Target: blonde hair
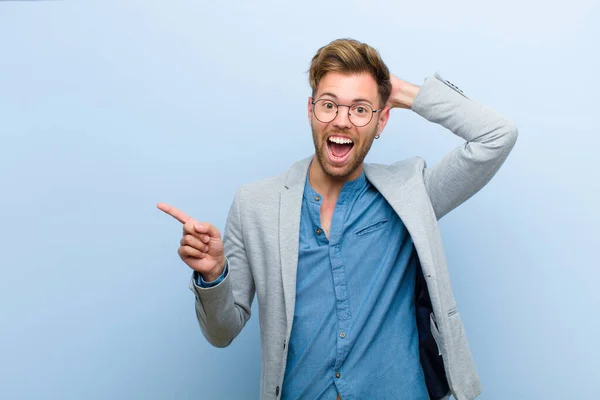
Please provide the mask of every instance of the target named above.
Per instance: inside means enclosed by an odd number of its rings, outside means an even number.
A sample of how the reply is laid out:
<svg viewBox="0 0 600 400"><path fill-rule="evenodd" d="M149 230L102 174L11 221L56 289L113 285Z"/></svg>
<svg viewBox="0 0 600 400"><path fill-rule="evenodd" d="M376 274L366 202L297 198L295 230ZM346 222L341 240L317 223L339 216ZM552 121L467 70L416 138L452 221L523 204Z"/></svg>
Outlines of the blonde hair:
<svg viewBox="0 0 600 400"><path fill-rule="evenodd" d="M309 71L309 82L314 96L319 83L324 76L329 72L335 72L348 74L370 73L378 85L378 92L383 107L386 103L390 95L391 89L391 85L389 69L385 64L376 50L370 46L353 39L337 39L320 48L315 55L312 60Z"/></svg>

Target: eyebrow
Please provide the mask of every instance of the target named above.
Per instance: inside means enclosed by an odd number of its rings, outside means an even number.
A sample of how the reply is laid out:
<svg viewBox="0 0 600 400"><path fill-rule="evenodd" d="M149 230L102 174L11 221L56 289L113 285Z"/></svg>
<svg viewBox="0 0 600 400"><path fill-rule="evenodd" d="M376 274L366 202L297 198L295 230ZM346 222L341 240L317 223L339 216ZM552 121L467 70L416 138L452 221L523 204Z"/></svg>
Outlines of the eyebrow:
<svg viewBox="0 0 600 400"><path fill-rule="evenodd" d="M373 103L367 99L363 98L354 98L356 99L352 100L352 104L359 102L365 102L370 104L373 105ZM328 92L323 92L319 97L319 98L323 96L328 96L338 99L338 98L335 94Z"/></svg>

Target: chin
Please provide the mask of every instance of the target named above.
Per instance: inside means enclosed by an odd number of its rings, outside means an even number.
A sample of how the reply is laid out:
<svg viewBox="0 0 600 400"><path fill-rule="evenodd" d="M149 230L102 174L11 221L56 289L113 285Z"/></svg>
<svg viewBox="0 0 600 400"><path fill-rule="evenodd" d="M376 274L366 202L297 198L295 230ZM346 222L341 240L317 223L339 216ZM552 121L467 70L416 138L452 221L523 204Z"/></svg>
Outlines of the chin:
<svg viewBox="0 0 600 400"><path fill-rule="evenodd" d="M349 177L360 167L361 163L354 158L348 161L345 165L341 166L334 166L330 164L326 154L319 152L317 158L323 172L328 176L335 179L345 179Z"/></svg>

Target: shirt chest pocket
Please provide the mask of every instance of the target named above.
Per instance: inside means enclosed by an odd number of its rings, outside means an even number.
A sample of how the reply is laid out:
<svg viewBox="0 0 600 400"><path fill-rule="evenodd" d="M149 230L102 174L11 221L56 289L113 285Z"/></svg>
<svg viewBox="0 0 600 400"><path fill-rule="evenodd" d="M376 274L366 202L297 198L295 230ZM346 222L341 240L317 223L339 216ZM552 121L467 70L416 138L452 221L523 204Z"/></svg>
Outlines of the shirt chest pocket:
<svg viewBox="0 0 600 400"><path fill-rule="evenodd" d="M388 218L383 218L385 219L380 219L374 222L371 222L364 225L355 230L354 230L353 234L357 236L365 235L379 230L382 229L387 226L388 222Z"/></svg>

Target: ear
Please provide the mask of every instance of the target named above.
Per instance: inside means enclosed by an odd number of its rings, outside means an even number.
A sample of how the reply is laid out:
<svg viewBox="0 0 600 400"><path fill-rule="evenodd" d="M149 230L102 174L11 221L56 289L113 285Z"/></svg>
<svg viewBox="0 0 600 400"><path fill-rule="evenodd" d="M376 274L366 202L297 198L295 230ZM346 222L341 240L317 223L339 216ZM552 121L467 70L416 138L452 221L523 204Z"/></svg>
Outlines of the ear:
<svg viewBox="0 0 600 400"><path fill-rule="evenodd" d="M310 125L312 120L313 106L312 104L313 98L311 97L308 98L307 108L308 114L307 113L309 125Z"/></svg>
<svg viewBox="0 0 600 400"><path fill-rule="evenodd" d="M381 135L389 119L390 113L390 109L389 107L385 107L379 112L380 114L377 126L377 135Z"/></svg>

